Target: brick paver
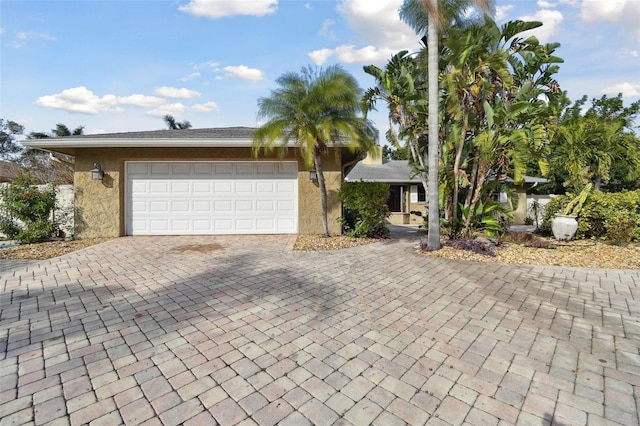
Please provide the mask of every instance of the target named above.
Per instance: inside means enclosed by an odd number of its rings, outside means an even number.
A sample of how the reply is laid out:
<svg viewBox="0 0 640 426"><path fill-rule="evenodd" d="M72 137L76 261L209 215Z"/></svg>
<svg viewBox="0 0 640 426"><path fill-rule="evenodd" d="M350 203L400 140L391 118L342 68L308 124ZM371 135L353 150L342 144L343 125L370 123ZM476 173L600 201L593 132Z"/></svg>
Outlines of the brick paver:
<svg viewBox="0 0 640 426"><path fill-rule="evenodd" d="M289 236L215 236L207 237L125 237L51 260L18 264L0 263L0 416L3 424L279 424L290 425L321 424L390 425L399 424L640 424L640 271L548 267L448 261L414 254L415 236L340 251L312 253L292 252Z"/></svg>

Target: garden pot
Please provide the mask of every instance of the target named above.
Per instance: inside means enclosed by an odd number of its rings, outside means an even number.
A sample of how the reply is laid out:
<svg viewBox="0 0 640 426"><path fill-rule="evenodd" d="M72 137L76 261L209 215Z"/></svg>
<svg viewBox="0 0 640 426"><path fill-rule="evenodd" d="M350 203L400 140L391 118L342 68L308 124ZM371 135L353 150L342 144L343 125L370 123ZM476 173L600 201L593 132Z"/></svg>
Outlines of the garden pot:
<svg viewBox="0 0 640 426"><path fill-rule="evenodd" d="M576 216L560 214L556 214L551 224L553 234L556 239L562 241L569 241L574 237L578 227Z"/></svg>

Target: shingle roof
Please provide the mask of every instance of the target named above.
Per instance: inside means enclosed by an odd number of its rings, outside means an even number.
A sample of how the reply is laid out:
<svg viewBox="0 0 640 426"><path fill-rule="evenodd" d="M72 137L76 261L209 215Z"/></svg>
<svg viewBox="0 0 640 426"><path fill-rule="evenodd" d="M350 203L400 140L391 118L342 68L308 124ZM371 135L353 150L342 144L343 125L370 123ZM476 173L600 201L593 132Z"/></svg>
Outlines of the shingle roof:
<svg viewBox="0 0 640 426"><path fill-rule="evenodd" d="M410 177L412 173L412 167L407 160L388 160L382 164L365 164L362 162L357 163L345 176L345 181L360 181L394 183L405 183L420 182L419 176Z"/></svg>
<svg viewBox="0 0 640 426"><path fill-rule="evenodd" d="M23 167L17 164L4 161L0 161L0 182L10 182L15 178L19 171L23 169Z"/></svg>
<svg viewBox="0 0 640 426"><path fill-rule="evenodd" d="M345 181L358 181L373 182L396 183L420 183L421 181L418 175L411 177L412 173L412 167L407 160L384 160L383 164L365 164L362 162L357 163L345 176ZM534 177L530 176L524 176L524 183L529 184L546 183L550 181L545 178ZM507 178L508 182L513 183L513 178Z"/></svg>
<svg viewBox="0 0 640 426"><path fill-rule="evenodd" d="M247 127L226 127L224 128L181 129L169 130L140 131L134 132L124 132L86 135L70 136L57 139L195 139L218 139L222 138L227 139L241 139L252 138L255 128Z"/></svg>

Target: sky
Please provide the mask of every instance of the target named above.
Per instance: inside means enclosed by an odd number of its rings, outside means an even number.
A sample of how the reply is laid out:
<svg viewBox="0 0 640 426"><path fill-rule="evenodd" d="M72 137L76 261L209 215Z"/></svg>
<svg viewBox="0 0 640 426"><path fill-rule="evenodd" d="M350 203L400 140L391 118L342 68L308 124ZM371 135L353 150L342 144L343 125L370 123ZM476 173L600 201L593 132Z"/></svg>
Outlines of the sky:
<svg viewBox="0 0 640 426"><path fill-rule="evenodd" d="M299 72L303 67L339 64L356 77L363 90L375 85L374 79L363 71L363 66L373 64L382 67L393 54L401 50L419 51L419 37L397 16L402 0L86 0L62 1L0 0L0 118L19 122L29 132L49 132L60 122L72 129L83 125L85 134L166 129L162 117L169 113L179 121L188 120L194 128L241 126L257 126L258 98L268 97L277 86L275 80L285 72ZM622 94L626 104L640 99L640 0L496 0L496 21L500 24L517 19L542 21L544 25L533 33L543 42L560 42L556 54L565 60L556 79L572 100ZM384 104L378 104L378 111L369 116L383 136L388 128L388 113Z"/></svg>

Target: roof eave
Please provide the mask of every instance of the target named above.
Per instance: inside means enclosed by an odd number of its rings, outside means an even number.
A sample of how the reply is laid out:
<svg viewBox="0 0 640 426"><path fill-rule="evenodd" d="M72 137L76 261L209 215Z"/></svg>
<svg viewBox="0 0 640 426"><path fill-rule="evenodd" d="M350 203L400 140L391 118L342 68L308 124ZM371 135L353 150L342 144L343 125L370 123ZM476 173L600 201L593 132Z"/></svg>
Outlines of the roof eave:
<svg viewBox="0 0 640 426"><path fill-rule="evenodd" d="M252 147L252 139L237 139L227 138L223 139L201 138L187 138L183 139L171 138L151 138L147 139L135 138L117 138L113 139L105 138L96 139L92 138L79 138L59 139L54 138L50 139L33 139L20 142L27 147L49 150L71 148L160 148L164 147L169 148L177 147L184 148L191 148L228 147L232 148L239 147Z"/></svg>

